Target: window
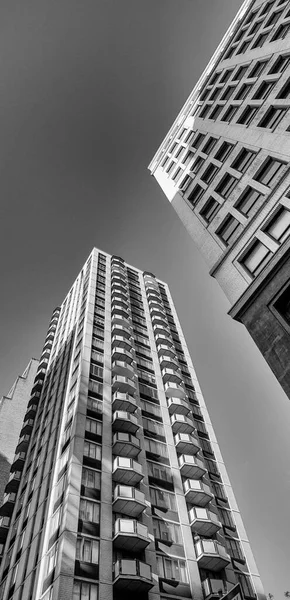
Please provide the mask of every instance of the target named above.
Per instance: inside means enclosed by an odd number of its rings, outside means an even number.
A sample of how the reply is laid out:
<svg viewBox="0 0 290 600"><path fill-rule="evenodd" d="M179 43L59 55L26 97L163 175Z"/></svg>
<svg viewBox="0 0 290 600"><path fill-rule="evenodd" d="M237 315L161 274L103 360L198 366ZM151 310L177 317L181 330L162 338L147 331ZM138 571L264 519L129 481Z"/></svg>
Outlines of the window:
<svg viewBox="0 0 290 600"><path fill-rule="evenodd" d="M101 459L101 446L85 440L84 445L84 456L86 456L100 461Z"/></svg>
<svg viewBox="0 0 290 600"><path fill-rule="evenodd" d="M49 551L46 557L45 576L46 577L54 568L56 564L57 556L58 544L56 543Z"/></svg>
<svg viewBox="0 0 290 600"><path fill-rule="evenodd" d="M75 581L74 583L72 600L98 600L98 586L93 584L94 583L86 583L83 581Z"/></svg>
<svg viewBox="0 0 290 600"><path fill-rule="evenodd" d="M250 576L244 574L238 573L236 573L237 581L240 583L243 594L245 598L256 598L256 594L253 588L253 587Z"/></svg>
<svg viewBox="0 0 290 600"><path fill-rule="evenodd" d="M210 164L201 176L201 178L205 183L210 184L219 170L218 167L212 164Z"/></svg>
<svg viewBox="0 0 290 600"><path fill-rule="evenodd" d="M81 498L80 502L79 517L81 520L94 523L99 524L100 520L100 504Z"/></svg>
<svg viewBox="0 0 290 600"><path fill-rule="evenodd" d="M277 95L276 97L280 99L285 99L289 98L290 94L290 80L289 78L283 87Z"/></svg>
<svg viewBox="0 0 290 600"><path fill-rule="evenodd" d="M167 521L153 518L153 530L155 538L169 542L172 542L178 544L182 544L182 540L180 526L174 523Z"/></svg>
<svg viewBox="0 0 290 600"><path fill-rule="evenodd" d="M100 366L96 366L98 365L91 364L90 369L90 376L92 376L96 377L100 379L103 379L103 368Z"/></svg>
<svg viewBox="0 0 290 600"><path fill-rule="evenodd" d="M231 165L232 168L235 169L240 172L245 173L245 172L253 160L255 156L255 153L251 151L244 148L243 148L235 160Z"/></svg>
<svg viewBox="0 0 290 600"><path fill-rule="evenodd" d="M149 461L147 462L148 470L148 476L165 482L169 482L172 483L173 478L172 476L171 469L168 468L162 465Z"/></svg>
<svg viewBox="0 0 290 600"><path fill-rule="evenodd" d="M240 100L244 99L248 95L252 88L252 85L250 84L243 84L240 89L236 96L235 95L235 100Z"/></svg>
<svg viewBox="0 0 290 600"><path fill-rule="evenodd" d="M188 583L188 578L186 564L185 560L177 559L173 559L160 556L156 556L157 566L157 573L160 578L178 581L185 583Z"/></svg>
<svg viewBox="0 0 290 600"><path fill-rule="evenodd" d="M230 78L233 71L232 69L230 70L228 70L224 71L224 72L220 80L221 83L223 83L229 80L229 78Z"/></svg>
<svg viewBox="0 0 290 600"><path fill-rule="evenodd" d="M278 39L283 39L289 34L290 30L290 23L281 24L276 30L271 40L272 41L274 41Z"/></svg>
<svg viewBox="0 0 290 600"><path fill-rule="evenodd" d="M257 91L254 96L254 99L266 99L269 95L273 88L276 82L264 81L259 87Z"/></svg>
<svg viewBox="0 0 290 600"><path fill-rule="evenodd" d="M141 407L142 411L144 411L157 417L161 418L161 411L160 407L152 402L142 399L140 399L141 403Z"/></svg>
<svg viewBox="0 0 290 600"><path fill-rule="evenodd" d="M258 37L254 44L253 44L252 48L262 47L265 43L268 37L268 32L266 33L261 33Z"/></svg>
<svg viewBox="0 0 290 600"><path fill-rule="evenodd" d="M233 86L231 86L227 88L221 98L221 100L228 100L233 94L235 90L235 87Z"/></svg>
<svg viewBox="0 0 290 600"><path fill-rule="evenodd" d="M253 215L257 207L258 201L262 198L262 194L261 194L256 190L248 186L244 191L240 197L234 207L244 215L248 217Z"/></svg>
<svg viewBox="0 0 290 600"><path fill-rule="evenodd" d="M221 196L226 199L229 197L235 186L237 182L237 179L228 173L226 173L217 187L215 191Z"/></svg>
<svg viewBox="0 0 290 600"><path fill-rule="evenodd" d="M282 55L278 57L273 66L270 70L269 72L270 74L279 73L283 73L289 65L290 63L290 55L288 54L286 55Z"/></svg>
<svg viewBox="0 0 290 600"><path fill-rule="evenodd" d="M237 52L237 56L238 55L242 53L245 53L249 47L252 40L248 40L243 42Z"/></svg>
<svg viewBox="0 0 290 600"><path fill-rule="evenodd" d="M82 537L78 537L76 547L76 560L92 563L98 563L99 559L99 541L88 538Z"/></svg>
<svg viewBox="0 0 290 600"><path fill-rule="evenodd" d="M82 485L89 488L100 489L101 480L101 476L100 472L85 468L83 468L82 473Z"/></svg>
<svg viewBox="0 0 290 600"><path fill-rule="evenodd" d="M151 432L153 435L153 437L160 438L165 441L165 435L164 429L162 424L156 422L156 421L143 417L142 420L145 435L149 435Z"/></svg>
<svg viewBox="0 0 290 600"><path fill-rule="evenodd" d="M220 161L221 162L225 161L229 155L233 148L233 145L227 142L223 142L215 156L215 159Z"/></svg>
<svg viewBox="0 0 290 600"><path fill-rule="evenodd" d="M248 65L244 65L240 67L239 68L236 73L234 77L234 80L241 80L245 75L248 69Z"/></svg>
<svg viewBox="0 0 290 600"><path fill-rule="evenodd" d="M200 214L205 220L209 224L214 218L218 211L220 207L220 205L216 200L211 197L206 203L202 209L201 208Z"/></svg>
<svg viewBox="0 0 290 600"><path fill-rule="evenodd" d="M221 88L215 88L212 93L209 99L211 101L212 101L216 100L219 95L221 92Z"/></svg>
<svg viewBox="0 0 290 600"><path fill-rule="evenodd" d="M263 72L268 61L257 61L254 67L251 72L250 71L249 77L259 77L262 73Z"/></svg>
<svg viewBox="0 0 290 600"><path fill-rule="evenodd" d="M102 435L102 423L101 423L98 421L91 419L87 418L86 421L85 430L92 433L96 435Z"/></svg>
<svg viewBox="0 0 290 600"><path fill-rule="evenodd" d="M195 206L200 199L204 193L205 190L204 190L198 183L188 197L189 202L191 203L193 207Z"/></svg>
<svg viewBox="0 0 290 600"><path fill-rule="evenodd" d="M223 105L216 105L209 117L211 119L215 120L219 115L222 111L223 109Z"/></svg>
<svg viewBox="0 0 290 600"><path fill-rule="evenodd" d="M232 120L238 109L238 107L236 106L230 106L226 111L221 120L222 121L230 122Z"/></svg>
<svg viewBox="0 0 290 600"><path fill-rule="evenodd" d="M199 156L192 165L190 169L192 172L196 174L200 169L203 165L204 164L204 160L203 158Z"/></svg>
<svg viewBox="0 0 290 600"><path fill-rule="evenodd" d="M263 268L271 258L272 252L263 244L258 240L256 240L240 260L239 262L244 266L251 275L256 276Z"/></svg>
<svg viewBox="0 0 290 600"><path fill-rule="evenodd" d="M268 20L265 26L266 27L272 26L277 23L280 18L281 14L282 14L282 10L281 10L277 12L273 12L269 19Z"/></svg>
<svg viewBox="0 0 290 600"><path fill-rule="evenodd" d="M216 232L219 238L227 245L233 242L241 232L243 228L242 224L236 219L232 215L228 215L223 222Z"/></svg>
<svg viewBox="0 0 290 600"><path fill-rule="evenodd" d="M103 404L102 400L89 397L88 396L87 403L87 409L90 410L91 410L99 414L102 414L103 410Z"/></svg>
<svg viewBox="0 0 290 600"><path fill-rule="evenodd" d="M226 547L229 554L233 559L240 560L244 560L244 556L239 541L231 538L225 537Z"/></svg>
<svg viewBox="0 0 290 600"><path fill-rule="evenodd" d="M202 149L203 152L207 154L208 154L211 152L215 145L217 141L217 138L211 137L209 137L209 138Z"/></svg>
<svg viewBox="0 0 290 600"><path fill-rule="evenodd" d="M268 223L265 228L263 228L264 232L268 234L271 238L280 243L282 243L286 240L289 235L290 231L290 211L285 208L282 205Z"/></svg>
<svg viewBox="0 0 290 600"><path fill-rule="evenodd" d="M272 7L274 3L275 0L272 0L265 4L265 5L261 11L259 16L266 14L267 14ZM279 3L278 4L279 6Z"/></svg>
<svg viewBox="0 0 290 600"><path fill-rule="evenodd" d="M286 108L279 108L272 106L271 106L266 113L262 119L258 124L259 128L260 127L275 129L284 117L285 116L288 109Z"/></svg>
<svg viewBox="0 0 290 600"><path fill-rule="evenodd" d="M205 134L198 133L196 137L193 140L191 144L191 146L197 149L201 144L206 136L205 135Z"/></svg>
<svg viewBox="0 0 290 600"><path fill-rule="evenodd" d="M237 122L240 124L242 124L249 125L256 115L258 111L258 107L251 106L247 106L239 118Z"/></svg>
<svg viewBox="0 0 290 600"><path fill-rule="evenodd" d="M182 165L183 163L185 167L186 166L190 163L194 156L194 152L188 151L185 156L184 156L182 160Z"/></svg>
<svg viewBox="0 0 290 600"><path fill-rule="evenodd" d="M285 164L273 158L269 157L264 161L261 167L255 175L254 178L257 181L267 186L271 186L270 185L277 174L280 172L284 165Z"/></svg>
<svg viewBox="0 0 290 600"><path fill-rule="evenodd" d="M164 490L157 488L153 487L149 487L150 496L150 500L152 505L167 509L173 511L177 511L177 508L175 495Z"/></svg>
<svg viewBox="0 0 290 600"><path fill-rule="evenodd" d="M145 437L144 439L144 443L145 451L146 451L164 458L167 458L168 456L167 448L166 444L159 442L156 441ZM157 461L157 457L152 457L155 458Z"/></svg>
<svg viewBox="0 0 290 600"><path fill-rule="evenodd" d="M280 315L286 322L290 327L290 288L289 284L273 305L274 307Z"/></svg>

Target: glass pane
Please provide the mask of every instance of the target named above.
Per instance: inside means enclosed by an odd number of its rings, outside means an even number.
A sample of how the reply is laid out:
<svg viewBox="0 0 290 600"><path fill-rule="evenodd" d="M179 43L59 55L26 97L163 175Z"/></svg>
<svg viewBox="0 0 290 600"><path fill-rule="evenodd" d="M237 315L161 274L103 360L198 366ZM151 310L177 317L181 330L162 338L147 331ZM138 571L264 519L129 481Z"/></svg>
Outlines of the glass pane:
<svg viewBox="0 0 290 600"><path fill-rule="evenodd" d="M259 241L253 248L252 250L245 259L244 262L245 266L248 268L251 273L254 273L255 271L268 254L269 253L269 249L261 243Z"/></svg>

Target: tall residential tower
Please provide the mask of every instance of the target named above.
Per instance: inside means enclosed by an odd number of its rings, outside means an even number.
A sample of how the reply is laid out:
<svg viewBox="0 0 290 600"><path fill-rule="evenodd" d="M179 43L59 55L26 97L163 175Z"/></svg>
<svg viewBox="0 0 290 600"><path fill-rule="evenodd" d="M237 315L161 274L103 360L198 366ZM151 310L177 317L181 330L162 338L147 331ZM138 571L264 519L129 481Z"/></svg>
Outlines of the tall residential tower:
<svg viewBox="0 0 290 600"><path fill-rule="evenodd" d="M3 504L1 508L0 539L5 546L0 575L0 599L5 600L121 600L126 597L143 600L218 599L232 590L240 590L244 598L264 600L264 593L241 518L188 351L168 287L153 275L126 264L122 258L93 250L61 306L53 314L14 458Z"/></svg>
<svg viewBox="0 0 290 600"><path fill-rule="evenodd" d="M230 315L244 323L286 393L290 397L290 142L290 3L286 0L246 0L189 97L155 156L149 167L209 265L211 275L216 278L232 305Z"/></svg>

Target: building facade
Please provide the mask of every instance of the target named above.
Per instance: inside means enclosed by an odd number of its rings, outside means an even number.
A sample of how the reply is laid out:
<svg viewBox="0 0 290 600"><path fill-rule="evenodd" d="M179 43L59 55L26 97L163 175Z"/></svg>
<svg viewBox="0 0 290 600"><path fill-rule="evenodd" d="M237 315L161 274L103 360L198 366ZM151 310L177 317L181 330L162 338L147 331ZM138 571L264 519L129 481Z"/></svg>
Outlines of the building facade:
<svg viewBox="0 0 290 600"><path fill-rule="evenodd" d="M38 364L38 360L32 358L21 376L19 375L8 393L0 399L0 506L3 501L4 490L9 478L10 469L15 450L26 411L32 385L35 377Z"/></svg>
<svg viewBox="0 0 290 600"><path fill-rule="evenodd" d="M232 305L230 315L244 323L288 396L290 397L290 128L290 2L283 0L246 0L153 159L149 168L197 245L209 266L211 275L216 278Z"/></svg>
<svg viewBox="0 0 290 600"><path fill-rule="evenodd" d="M14 459L3 505L0 509L0 541L5 545L0 575L0 600L120 600L126 597L154 600L176 600L185 598L203 600L222 597L240 586L244 598L265 600L264 592L241 518L168 287L153 275L126 264L122 258L93 250L61 306L53 314Z"/></svg>

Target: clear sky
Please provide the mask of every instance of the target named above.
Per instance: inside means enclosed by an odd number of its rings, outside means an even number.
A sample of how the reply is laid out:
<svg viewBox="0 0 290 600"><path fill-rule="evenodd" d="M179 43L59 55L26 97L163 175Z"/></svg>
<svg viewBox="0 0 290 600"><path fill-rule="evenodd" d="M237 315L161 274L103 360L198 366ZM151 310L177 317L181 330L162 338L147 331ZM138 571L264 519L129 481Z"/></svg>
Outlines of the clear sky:
<svg viewBox="0 0 290 600"><path fill-rule="evenodd" d="M2 0L0 8L0 267L1 278L0 315L0 394L7 392L16 376L23 371L31 356L38 357L52 310L63 298L93 246L121 255L127 262L154 273L169 284L239 504L266 592L272 592L278 600L290 586L289 559L290 520L289 515L290 479L290 404L245 330L227 316L228 304L217 284L207 273L207 268L175 213L147 169L150 160L241 4L241 0L71 0Z"/></svg>

